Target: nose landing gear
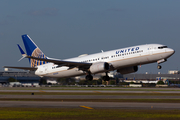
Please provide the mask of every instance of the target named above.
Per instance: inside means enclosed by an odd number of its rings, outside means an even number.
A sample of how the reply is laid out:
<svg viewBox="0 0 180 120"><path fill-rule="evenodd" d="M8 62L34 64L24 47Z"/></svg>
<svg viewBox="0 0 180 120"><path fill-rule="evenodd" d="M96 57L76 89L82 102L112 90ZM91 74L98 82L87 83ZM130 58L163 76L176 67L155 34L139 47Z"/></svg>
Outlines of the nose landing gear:
<svg viewBox="0 0 180 120"><path fill-rule="evenodd" d="M160 69L163 67L160 65L158 65L157 68Z"/></svg>
<svg viewBox="0 0 180 120"><path fill-rule="evenodd" d="M157 61L158 65L157 68L160 69L163 67L160 65L159 64L167 61L167 59L162 59Z"/></svg>

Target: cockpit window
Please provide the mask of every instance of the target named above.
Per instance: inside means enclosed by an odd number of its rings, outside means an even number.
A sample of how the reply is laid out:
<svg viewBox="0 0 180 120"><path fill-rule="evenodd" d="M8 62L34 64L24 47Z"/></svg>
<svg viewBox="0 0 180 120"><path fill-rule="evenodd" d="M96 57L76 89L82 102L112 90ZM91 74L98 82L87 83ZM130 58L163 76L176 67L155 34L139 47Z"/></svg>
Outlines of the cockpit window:
<svg viewBox="0 0 180 120"><path fill-rule="evenodd" d="M166 47L168 46L162 46L158 47L158 49L168 48Z"/></svg>

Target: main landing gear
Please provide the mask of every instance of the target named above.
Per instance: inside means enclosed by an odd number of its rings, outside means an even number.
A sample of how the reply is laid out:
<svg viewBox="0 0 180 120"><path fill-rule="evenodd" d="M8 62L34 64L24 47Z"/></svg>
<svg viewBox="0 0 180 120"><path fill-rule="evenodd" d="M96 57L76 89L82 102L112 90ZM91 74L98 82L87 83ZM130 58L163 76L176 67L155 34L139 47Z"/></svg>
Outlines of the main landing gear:
<svg viewBox="0 0 180 120"><path fill-rule="evenodd" d="M86 78L86 80L93 80L93 76L89 73L87 73Z"/></svg>
<svg viewBox="0 0 180 120"><path fill-rule="evenodd" d="M88 72L85 78L87 79L85 80L93 80L93 75L92 77L91 73ZM107 72L106 71L106 76L104 76L101 78L105 81L109 81L110 79L110 77L109 77Z"/></svg>
<svg viewBox="0 0 180 120"><path fill-rule="evenodd" d="M109 77L107 72L106 71L106 76L103 76L103 80L105 81L109 81L110 79L110 77Z"/></svg>

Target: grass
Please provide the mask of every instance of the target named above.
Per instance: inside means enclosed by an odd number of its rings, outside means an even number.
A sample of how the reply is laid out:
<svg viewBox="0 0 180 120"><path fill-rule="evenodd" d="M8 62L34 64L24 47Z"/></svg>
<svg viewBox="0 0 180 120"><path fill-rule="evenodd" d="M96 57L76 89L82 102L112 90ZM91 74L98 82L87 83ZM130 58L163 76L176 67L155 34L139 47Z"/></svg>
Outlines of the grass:
<svg viewBox="0 0 180 120"><path fill-rule="evenodd" d="M133 119L140 120L147 120L151 119L158 120L170 120L168 119L175 120L179 120L180 118L180 110L152 110L154 109L146 110L148 109L144 110L138 109L139 110L131 109L94 109L90 110L83 108L70 108L72 109L66 108L0 108L0 120L20 120L18 119L25 120L60 120L58 119L65 120L93 120L98 120L100 119L107 120L111 119L116 120L124 119L135 120Z"/></svg>

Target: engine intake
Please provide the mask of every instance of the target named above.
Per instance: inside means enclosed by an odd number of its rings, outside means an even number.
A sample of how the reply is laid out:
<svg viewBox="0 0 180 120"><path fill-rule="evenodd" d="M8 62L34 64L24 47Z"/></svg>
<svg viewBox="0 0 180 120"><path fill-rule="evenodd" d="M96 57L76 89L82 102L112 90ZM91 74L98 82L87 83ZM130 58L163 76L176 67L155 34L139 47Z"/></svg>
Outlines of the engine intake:
<svg viewBox="0 0 180 120"><path fill-rule="evenodd" d="M136 72L138 71L138 66L131 66L133 67L128 67L120 69L119 69L116 71L122 74L126 74Z"/></svg>
<svg viewBox="0 0 180 120"><path fill-rule="evenodd" d="M90 67L90 72L93 74L104 72L110 69L110 65L106 62L99 62L97 63L93 63Z"/></svg>

